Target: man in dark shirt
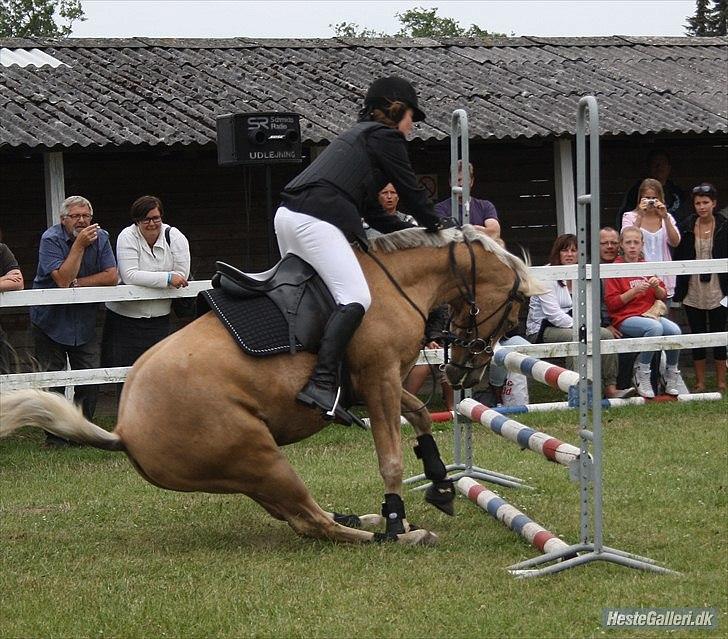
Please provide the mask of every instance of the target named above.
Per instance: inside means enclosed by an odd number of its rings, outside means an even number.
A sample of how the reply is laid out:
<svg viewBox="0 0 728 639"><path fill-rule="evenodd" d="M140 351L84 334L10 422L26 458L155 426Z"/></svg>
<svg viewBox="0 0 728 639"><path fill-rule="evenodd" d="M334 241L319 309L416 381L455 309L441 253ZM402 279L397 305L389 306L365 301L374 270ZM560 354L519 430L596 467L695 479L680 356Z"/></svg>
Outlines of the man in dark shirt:
<svg viewBox="0 0 728 639"><path fill-rule="evenodd" d="M496 240L500 239L500 225L498 219L498 214L494 205L488 200L481 199L470 197L470 224L483 226L489 236ZM459 218L459 213L453 214L451 208L452 205L450 196L448 198L438 203L435 207L435 213L441 218ZM463 181L462 160L458 161L458 170L457 185L462 187ZM470 187L471 191L474 184L474 169L472 164L469 164L470 182Z"/></svg>
<svg viewBox="0 0 728 639"><path fill-rule="evenodd" d="M92 222L93 210L89 201L81 196L73 196L66 199L62 205L59 224L52 226L43 233L40 241L38 270L33 283L33 289L101 286L113 286L117 284L117 268L110 244L108 233ZM64 369L67 357L71 369L89 369L99 367L99 353L96 335L97 303L80 304L47 305L31 307L30 314L36 357L43 370L55 371ZM96 404L97 388L94 384L75 387L75 401L81 405L86 419L92 419ZM64 445L64 441L49 435L48 444Z"/></svg>
<svg viewBox="0 0 728 639"><path fill-rule="evenodd" d="M671 166L669 155L663 149L653 149L647 157L647 174L645 178L657 179L663 186L667 211L679 222L686 216L686 204L683 190L670 180ZM637 196L642 179L639 179L625 195L619 209L616 221L616 228L621 231L623 214L637 208Z"/></svg>

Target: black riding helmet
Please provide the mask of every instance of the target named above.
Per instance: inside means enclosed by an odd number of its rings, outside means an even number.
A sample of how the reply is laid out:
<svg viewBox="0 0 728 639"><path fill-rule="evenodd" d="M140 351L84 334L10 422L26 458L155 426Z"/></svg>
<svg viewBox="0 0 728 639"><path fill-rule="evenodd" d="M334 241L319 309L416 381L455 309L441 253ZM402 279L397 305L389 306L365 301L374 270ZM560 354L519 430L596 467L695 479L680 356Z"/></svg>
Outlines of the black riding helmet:
<svg viewBox="0 0 728 639"><path fill-rule="evenodd" d="M394 101L399 101L403 102L413 109L413 121L417 122L426 120L424 112L419 109L417 95L413 86L405 79L395 76L376 79L370 86L367 92L364 103L366 107L382 107Z"/></svg>

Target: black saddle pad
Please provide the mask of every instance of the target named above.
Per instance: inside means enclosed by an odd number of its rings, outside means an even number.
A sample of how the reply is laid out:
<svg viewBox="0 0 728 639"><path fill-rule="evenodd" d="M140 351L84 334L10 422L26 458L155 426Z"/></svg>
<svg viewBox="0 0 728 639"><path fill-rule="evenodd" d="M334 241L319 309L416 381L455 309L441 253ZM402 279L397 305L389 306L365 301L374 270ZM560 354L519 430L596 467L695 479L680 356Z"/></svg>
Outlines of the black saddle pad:
<svg viewBox="0 0 728 639"><path fill-rule="evenodd" d="M290 352L289 329L285 318L274 302L264 295L245 299L231 296L222 289L205 290L200 294L243 350L250 355L259 357ZM295 339L295 351L303 350L303 346Z"/></svg>

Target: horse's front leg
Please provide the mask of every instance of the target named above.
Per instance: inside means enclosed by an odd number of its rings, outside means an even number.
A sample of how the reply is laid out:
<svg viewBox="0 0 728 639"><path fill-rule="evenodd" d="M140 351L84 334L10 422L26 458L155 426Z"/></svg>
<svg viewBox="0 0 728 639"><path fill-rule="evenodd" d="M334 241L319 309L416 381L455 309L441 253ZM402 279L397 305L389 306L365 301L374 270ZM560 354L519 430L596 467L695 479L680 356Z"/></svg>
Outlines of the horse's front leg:
<svg viewBox="0 0 728 639"><path fill-rule="evenodd" d="M394 368L390 371L379 371L377 376L370 376L364 392L371 423L371 428L379 464L379 470L384 483L385 492L381 515L386 519L386 531L380 539L395 539L404 543L434 543L436 536L432 533L410 526L407 521L404 503L402 499L403 459L402 460L400 413L402 393L401 381L398 369Z"/></svg>
<svg viewBox="0 0 728 639"><path fill-rule="evenodd" d="M441 457L436 443L432 435L430 415L426 407L419 398L403 389L401 400L402 411L407 420L413 425L416 434L417 444L414 448L415 455L422 461L425 476L433 483L426 489L425 500L450 516L454 516L454 506L455 492L453 482L447 478L447 471Z"/></svg>

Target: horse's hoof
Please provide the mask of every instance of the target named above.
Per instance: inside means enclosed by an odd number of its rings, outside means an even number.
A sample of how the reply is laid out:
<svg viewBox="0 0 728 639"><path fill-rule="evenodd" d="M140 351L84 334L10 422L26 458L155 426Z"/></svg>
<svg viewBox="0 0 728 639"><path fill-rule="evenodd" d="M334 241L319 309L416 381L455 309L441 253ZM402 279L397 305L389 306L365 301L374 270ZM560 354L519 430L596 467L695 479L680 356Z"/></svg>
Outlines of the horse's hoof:
<svg viewBox="0 0 728 639"><path fill-rule="evenodd" d="M433 546L437 543L438 539L437 535L435 533L422 529L415 529L405 533L397 535L397 542L406 545L416 545Z"/></svg>
<svg viewBox="0 0 728 639"><path fill-rule="evenodd" d="M427 489L425 493L425 500L449 516L454 516L454 502L455 494L454 485L451 480L434 481Z"/></svg>
<svg viewBox="0 0 728 639"><path fill-rule="evenodd" d="M385 526L385 518L378 514L367 514L359 516L360 523L362 528L368 530Z"/></svg>
<svg viewBox="0 0 728 639"><path fill-rule="evenodd" d="M361 528L362 526L361 518L353 514L347 514L333 513L333 519L336 523L347 527L354 528Z"/></svg>

